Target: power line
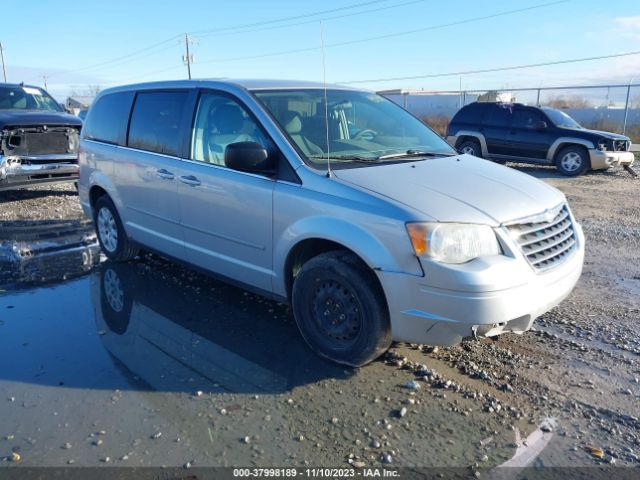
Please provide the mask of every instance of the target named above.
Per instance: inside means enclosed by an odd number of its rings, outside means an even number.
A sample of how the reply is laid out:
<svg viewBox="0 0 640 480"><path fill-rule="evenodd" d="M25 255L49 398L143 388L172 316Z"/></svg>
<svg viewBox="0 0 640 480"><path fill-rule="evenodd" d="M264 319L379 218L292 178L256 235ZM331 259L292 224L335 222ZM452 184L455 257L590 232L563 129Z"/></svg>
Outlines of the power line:
<svg viewBox="0 0 640 480"><path fill-rule="evenodd" d="M226 32L215 32L202 34L198 37L224 36L227 35L233 35L257 32L276 29L287 28L315 23L319 21L324 21L344 18L391 9L423 2L427 0L412 0L381 7L344 14L325 17L318 19L306 20L301 22L291 23L284 25L277 25L258 28Z"/></svg>
<svg viewBox="0 0 640 480"><path fill-rule="evenodd" d="M640 51L632 51L623 53L604 55L600 56L577 58L530 64L509 66L486 69L472 70L411 76L399 77L393 77L373 79L357 80L338 82L344 84L350 84L369 83L393 81L444 77L449 76L455 76L497 72L546 66L575 63L582 62L639 55Z"/></svg>
<svg viewBox="0 0 640 480"><path fill-rule="evenodd" d="M437 30L470 23L492 19L556 5L570 2L571 0L558 0L522 8L503 11L488 15L480 16L452 22L415 29L347 41L326 44L324 48L330 48L350 45L384 39L415 34L430 31ZM199 62L199 64L248 60L306 52L320 50L321 46L313 46L296 49L239 57L212 59Z"/></svg>
<svg viewBox="0 0 640 480"><path fill-rule="evenodd" d="M122 60L140 55L141 53L145 53L158 47L166 44L170 42L174 42L181 35L175 35L172 37L126 55L92 65L56 73L51 75L51 77L64 74L75 73L98 69L104 66L108 66L112 67L126 62L122 62ZM169 48L169 47L153 53L158 53Z"/></svg>
<svg viewBox="0 0 640 480"><path fill-rule="evenodd" d="M348 17L390 9L423 2L427 0L411 0L391 5L345 14L323 18L322 20L331 20ZM267 30L285 28L317 22L319 20L315 19L296 23L284 25L279 25L235 32L231 31L227 32L205 34L197 36L200 37L241 34ZM143 75L146 76L156 73L162 73L170 70L174 70L177 67L169 67L150 73ZM138 57L137 59L122 61L108 66L111 67L121 65L131 61L140 60ZM171 46L146 55L143 58L162 52L172 47ZM378 2L367 2L355 5L347 8L356 8L354 7ZM342 10L348 7L330 10L331 11ZM301 51L314 50L314 47L310 49L304 49ZM137 77L129 77L124 81L131 79ZM388 0L380 0L383 1L390 1ZM267 22L272 23L275 21Z"/></svg>
<svg viewBox="0 0 640 480"><path fill-rule="evenodd" d="M53 74L51 76L89 71L107 67L112 67L117 66L144 58L168 50L171 46L146 55L140 58L131 58L137 57L142 54L180 38L182 35L176 35L163 41L154 44L126 55L114 58L106 61L91 65ZM325 10L267 21L233 26L218 29L197 31L192 33L211 33L220 32L263 25L286 22L297 19L325 14L380 3L387 2L391 0L371 0L366 2ZM414 0L406 3L415 3L422 0ZM274 29L280 27L270 27ZM283 28L288 26L282 26Z"/></svg>
<svg viewBox="0 0 640 480"><path fill-rule="evenodd" d="M383 3L391 0L371 0L369 1L363 2L325 10L318 11L287 17L252 23L214 29L194 31L189 33L196 35L199 35L226 31L242 29L271 24L284 22L321 15L334 12L357 8L374 4Z"/></svg>

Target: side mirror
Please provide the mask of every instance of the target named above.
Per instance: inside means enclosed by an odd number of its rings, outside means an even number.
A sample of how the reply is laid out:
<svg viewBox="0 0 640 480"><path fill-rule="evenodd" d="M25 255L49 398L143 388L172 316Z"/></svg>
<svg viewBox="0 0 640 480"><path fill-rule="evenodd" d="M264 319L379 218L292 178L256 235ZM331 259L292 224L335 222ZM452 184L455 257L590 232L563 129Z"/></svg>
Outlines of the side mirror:
<svg viewBox="0 0 640 480"><path fill-rule="evenodd" d="M546 122L544 121L535 121L533 125L533 129L538 130L538 131L547 129L548 126Z"/></svg>
<svg viewBox="0 0 640 480"><path fill-rule="evenodd" d="M227 145L224 154L224 161L226 166L235 170L263 174L270 174L274 173L274 163L267 150L259 144L255 142L246 141L244 142L238 142Z"/></svg>

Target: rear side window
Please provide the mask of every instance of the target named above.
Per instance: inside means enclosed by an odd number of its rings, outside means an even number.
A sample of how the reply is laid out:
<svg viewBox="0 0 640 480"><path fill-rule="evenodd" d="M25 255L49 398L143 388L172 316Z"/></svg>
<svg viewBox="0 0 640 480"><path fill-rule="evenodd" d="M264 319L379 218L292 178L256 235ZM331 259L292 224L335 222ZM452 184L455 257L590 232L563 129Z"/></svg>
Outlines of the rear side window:
<svg viewBox="0 0 640 480"><path fill-rule="evenodd" d="M487 125L501 127L508 127L510 123L512 112L511 106L507 105L498 105L496 104L491 107L485 118L485 124Z"/></svg>
<svg viewBox="0 0 640 480"><path fill-rule="evenodd" d="M536 122L545 121L541 114L536 111L528 109L525 110L521 109L515 111L513 115L512 128L520 128L533 129L536 123Z"/></svg>
<svg viewBox="0 0 640 480"><path fill-rule="evenodd" d="M83 135L87 139L113 144L121 145L125 145L126 130L133 97L133 92L119 92L102 96L91 108L86 121L83 127Z"/></svg>
<svg viewBox="0 0 640 480"><path fill-rule="evenodd" d="M187 102L188 92L166 92L145 92L137 94L131 117L128 142L129 147L172 156L178 156L182 139L181 125Z"/></svg>
<svg viewBox="0 0 640 480"><path fill-rule="evenodd" d="M484 111L483 105L473 104L462 108L459 112L455 115L454 122L477 124L481 122Z"/></svg>

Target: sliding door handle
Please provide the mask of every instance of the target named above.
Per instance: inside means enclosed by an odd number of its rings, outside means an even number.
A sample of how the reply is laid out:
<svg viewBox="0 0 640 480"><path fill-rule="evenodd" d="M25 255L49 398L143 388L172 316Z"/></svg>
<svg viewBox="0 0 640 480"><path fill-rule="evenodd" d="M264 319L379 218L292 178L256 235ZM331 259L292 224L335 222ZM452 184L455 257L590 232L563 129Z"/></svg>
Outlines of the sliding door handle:
<svg viewBox="0 0 640 480"><path fill-rule="evenodd" d="M181 182L186 184L190 186L199 186L201 183L199 179L192 175L188 175L190 176L180 176L179 178Z"/></svg>

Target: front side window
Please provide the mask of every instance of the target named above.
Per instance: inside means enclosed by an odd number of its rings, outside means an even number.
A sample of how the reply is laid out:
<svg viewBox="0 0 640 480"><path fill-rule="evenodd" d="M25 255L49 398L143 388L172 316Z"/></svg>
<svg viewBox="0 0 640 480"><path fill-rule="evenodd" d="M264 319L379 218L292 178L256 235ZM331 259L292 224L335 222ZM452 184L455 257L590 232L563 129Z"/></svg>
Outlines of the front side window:
<svg viewBox="0 0 640 480"><path fill-rule="evenodd" d="M224 155L226 147L232 143L243 142L255 142L266 148L270 148L266 136L247 112L237 101L228 96L216 93L202 93L199 100L192 133L191 150L191 159L198 161L224 166Z"/></svg>
<svg viewBox="0 0 640 480"><path fill-rule="evenodd" d="M130 123L128 142L129 147L172 156L178 156L181 142L181 131L180 127L185 110L188 94L187 92L146 92L138 93L134 105Z"/></svg>
<svg viewBox="0 0 640 480"><path fill-rule="evenodd" d="M363 163L382 163L388 161L398 161L406 157L453 155L454 151L445 141L423 123L394 103L375 93L332 89L326 91L319 89L254 91L254 94L272 114L301 153L308 164L317 168L323 168L328 157L346 164L355 165Z"/></svg>
<svg viewBox="0 0 640 480"><path fill-rule="evenodd" d="M581 128L580 124L567 114L559 110L551 108L545 108L544 111L554 124L559 127L576 128Z"/></svg>
<svg viewBox="0 0 640 480"><path fill-rule="evenodd" d="M20 86L16 87L0 87L0 109L13 110L40 110L61 112L62 110L56 101L45 91L37 87Z"/></svg>

